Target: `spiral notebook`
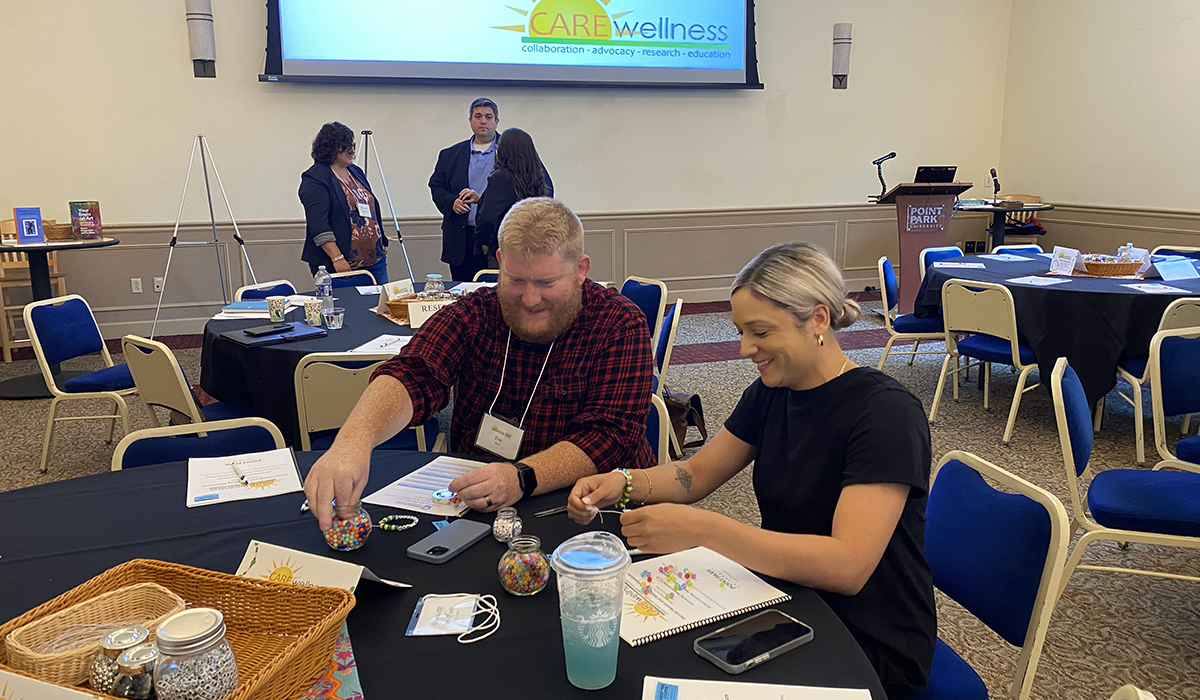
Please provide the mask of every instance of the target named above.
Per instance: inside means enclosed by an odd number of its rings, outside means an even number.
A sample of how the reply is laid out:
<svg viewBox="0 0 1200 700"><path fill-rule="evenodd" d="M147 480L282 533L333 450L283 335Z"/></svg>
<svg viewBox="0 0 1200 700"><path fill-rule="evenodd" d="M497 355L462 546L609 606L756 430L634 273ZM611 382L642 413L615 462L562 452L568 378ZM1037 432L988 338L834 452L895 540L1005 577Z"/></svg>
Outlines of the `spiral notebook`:
<svg viewBox="0 0 1200 700"><path fill-rule="evenodd" d="M631 564L626 575L620 636L633 647L716 621L790 600L791 596L765 582L749 570L718 553L703 547L695 548Z"/></svg>

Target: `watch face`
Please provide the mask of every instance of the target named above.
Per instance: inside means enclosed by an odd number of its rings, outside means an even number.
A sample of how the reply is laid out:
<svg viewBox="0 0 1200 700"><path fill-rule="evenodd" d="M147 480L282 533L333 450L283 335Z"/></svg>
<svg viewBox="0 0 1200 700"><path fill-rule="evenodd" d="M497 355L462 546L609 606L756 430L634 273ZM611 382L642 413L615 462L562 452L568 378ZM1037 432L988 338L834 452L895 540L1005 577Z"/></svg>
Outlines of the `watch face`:
<svg viewBox="0 0 1200 700"><path fill-rule="evenodd" d="M536 489L537 483L536 474L532 468L522 464L517 465L518 473L518 479L519 485L524 495L528 496Z"/></svg>

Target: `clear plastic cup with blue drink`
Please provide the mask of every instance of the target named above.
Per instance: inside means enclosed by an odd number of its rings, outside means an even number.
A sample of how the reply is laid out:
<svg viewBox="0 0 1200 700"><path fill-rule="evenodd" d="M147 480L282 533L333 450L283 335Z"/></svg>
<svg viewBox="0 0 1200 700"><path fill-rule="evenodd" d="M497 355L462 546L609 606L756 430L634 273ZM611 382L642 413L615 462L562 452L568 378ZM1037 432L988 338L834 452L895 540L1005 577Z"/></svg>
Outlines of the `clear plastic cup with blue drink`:
<svg viewBox="0 0 1200 700"><path fill-rule="evenodd" d="M568 539L555 550L551 558L551 564L557 574L567 678L575 687L588 690L605 688L615 680L620 637L619 633L622 608L625 572L630 562L630 557L624 543L615 535L605 532L588 532Z"/></svg>

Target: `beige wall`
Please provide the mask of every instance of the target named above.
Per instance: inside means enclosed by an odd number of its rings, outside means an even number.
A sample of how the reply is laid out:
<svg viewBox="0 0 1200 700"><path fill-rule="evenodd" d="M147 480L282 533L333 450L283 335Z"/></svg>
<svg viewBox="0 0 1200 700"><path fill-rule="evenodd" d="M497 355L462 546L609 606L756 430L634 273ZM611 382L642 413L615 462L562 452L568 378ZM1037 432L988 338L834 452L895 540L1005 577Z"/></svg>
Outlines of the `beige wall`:
<svg viewBox="0 0 1200 700"><path fill-rule="evenodd" d="M1200 166L1200 8L1196 0L1013 0L1001 154L1001 181L1008 191L1038 193L1049 201L1198 211L1196 179Z"/></svg>

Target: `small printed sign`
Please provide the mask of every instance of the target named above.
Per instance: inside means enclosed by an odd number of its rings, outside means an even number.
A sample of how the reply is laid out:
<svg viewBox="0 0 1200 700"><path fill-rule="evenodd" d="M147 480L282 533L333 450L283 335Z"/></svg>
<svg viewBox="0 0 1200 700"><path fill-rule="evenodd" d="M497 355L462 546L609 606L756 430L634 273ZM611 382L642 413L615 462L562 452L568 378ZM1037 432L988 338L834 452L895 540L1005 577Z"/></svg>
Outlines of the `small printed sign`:
<svg viewBox="0 0 1200 700"><path fill-rule="evenodd" d="M948 208L944 205L916 205L910 204L906 206L905 217L905 231L914 231L943 230L948 227Z"/></svg>
<svg viewBox="0 0 1200 700"><path fill-rule="evenodd" d="M417 329L436 312L447 305L454 303L455 299L447 299L443 300L432 300L411 302L408 304L409 314L409 324L411 328Z"/></svg>
<svg viewBox="0 0 1200 700"><path fill-rule="evenodd" d="M1051 254L1049 273L1055 275L1070 275L1075 271L1086 272L1086 267L1083 262L1082 257L1079 250L1060 246L1055 246Z"/></svg>

